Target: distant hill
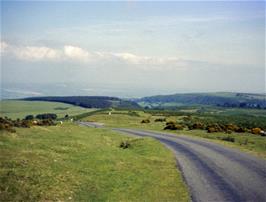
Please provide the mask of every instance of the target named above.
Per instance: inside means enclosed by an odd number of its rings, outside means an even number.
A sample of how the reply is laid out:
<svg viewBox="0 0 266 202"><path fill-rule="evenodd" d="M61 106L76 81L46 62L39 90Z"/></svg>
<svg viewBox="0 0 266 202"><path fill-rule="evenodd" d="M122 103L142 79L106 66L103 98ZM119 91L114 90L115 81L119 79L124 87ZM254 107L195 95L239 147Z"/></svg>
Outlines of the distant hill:
<svg viewBox="0 0 266 202"><path fill-rule="evenodd" d="M197 93L181 94L165 95L161 95L141 98L134 101L138 102L141 105L145 107L166 107L182 105L191 105L195 104L206 105L210 105L226 107L230 107L251 108L261 108L266 109L266 98L265 94L261 94L239 93L229 93Z"/></svg>
<svg viewBox="0 0 266 202"><path fill-rule="evenodd" d="M83 107L88 108L108 108L112 107L119 108L140 108L140 107L136 102L132 101L125 100L118 98L114 97L98 96L51 96L47 97L31 97L22 99L22 100L33 101L48 101L65 103Z"/></svg>

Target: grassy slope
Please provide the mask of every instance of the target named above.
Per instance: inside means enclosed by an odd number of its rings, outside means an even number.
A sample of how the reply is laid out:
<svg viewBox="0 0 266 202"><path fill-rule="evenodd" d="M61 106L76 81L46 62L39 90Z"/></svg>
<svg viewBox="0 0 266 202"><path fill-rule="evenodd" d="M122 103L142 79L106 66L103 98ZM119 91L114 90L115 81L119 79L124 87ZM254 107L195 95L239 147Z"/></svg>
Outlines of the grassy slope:
<svg viewBox="0 0 266 202"><path fill-rule="evenodd" d="M175 166L175 160L171 152L165 149L161 144L154 140L147 138L142 139L130 138L105 129L96 129L78 126L66 123L60 126L42 127L34 127L30 129L17 129L17 133L13 134L0 132L0 160L1 164L0 171L0 201L111 201L188 201L188 194L181 177ZM128 139L132 142L132 146L128 149L123 149L119 148L120 141Z"/></svg>
<svg viewBox="0 0 266 202"><path fill-rule="evenodd" d="M208 133L202 130L193 130L189 131L185 130L179 131L164 131L165 122L154 122L155 119L160 117L158 116L152 116L148 113L138 112L139 117L135 116L131 116L125 111L118 111L117 114L113 113L110 117L107 112L102 112L88 117L83 120L89 121L93 121L105 123L109 127L117 127L134 128L138 128L150 130L154 130L173 133L180 134L191 135L193 136L207 138L213 140L218 143L237 148L241 149L254 154L261 157L266 158L266 137L245 133L234 133L230 134L220 133ZM227 142L220 139L228 136L235 138L235 142ZM173 116L167 117L167 121L174 120L172 121L180 120L181 117ZM141 124L141 120L145 119L148 118L151 122L147 124Z"/></svg>
<svg viewBox="0 0 266 202"><path fill-rule="evenodd" d="M123 111L119 110L121 111L113 111L111 115L108 115L108 111L97 113L91 116L89 116L83 119L85 121L101 122L105 124L105 126L112 128L112 127L131 128L139 128L148 129L161 130L165 124L161 122L155 123L154 124L154 120L160 116L151 116L150 114L139 111L136 113L140 116L129 115L128 111ZM151 124L141 124L142 119L147 119L151 120Z"/></svg>
<svg viewBox="0 0 266 202"><path fill-rule="evenodd" d="M227 102L247 102L254 101L255 98L258 102L265 100L265 94L259 94L241 93L219 92L216 93L192 93L165 95L160 95L141 98L138 102L142 107L148 106L159 107L168 107L181 106L185 106L188 104L197 105L201 103L202 104L209 105L211 100L212 105L221 104L223 104Z"/></svg>
<svg viewBox="0 0 266 202"><path fill-rule="evenodd" d="M91 111L96 109L88 109L80 107L67 104L54 102L34 101L22 101L8 100L6 101L0 101L0 116L6 116L13 119L19 118L23 118L27 115L31 115L30 114L34 115L42 113L55 113L57 114L59 118L64 117L66 114L71 115L75 115Z"/></svg>

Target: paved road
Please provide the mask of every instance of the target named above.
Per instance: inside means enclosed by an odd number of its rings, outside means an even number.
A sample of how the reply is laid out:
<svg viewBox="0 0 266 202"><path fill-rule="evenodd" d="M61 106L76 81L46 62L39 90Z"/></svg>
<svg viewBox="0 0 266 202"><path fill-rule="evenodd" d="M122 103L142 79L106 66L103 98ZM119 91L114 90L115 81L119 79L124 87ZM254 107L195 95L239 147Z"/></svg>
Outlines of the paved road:
<svg viewBox="0 0 266 202"><path fill-rule="evenodd" d="M241 152L237 150L231 149L208 141L203 139L198 139L186 136L178 136L165 133L146 131L134 129L125 129L117 128L112 130L136 136L146 136L155 138L172 150L176 156L178 164L182 172L184 179L190 190L192 201L212 202L217 201L230 201L243 202L247 201L254 202L266 202L266 161Z"/></svg>
<svg viewBox="0 0 266 202"><path fill-rule="evenodd" d="M103 123L93 122L85 122L77 121L76 123L82 126L94 127L95 128L100 128L104 127L104 124Z"/></svg>

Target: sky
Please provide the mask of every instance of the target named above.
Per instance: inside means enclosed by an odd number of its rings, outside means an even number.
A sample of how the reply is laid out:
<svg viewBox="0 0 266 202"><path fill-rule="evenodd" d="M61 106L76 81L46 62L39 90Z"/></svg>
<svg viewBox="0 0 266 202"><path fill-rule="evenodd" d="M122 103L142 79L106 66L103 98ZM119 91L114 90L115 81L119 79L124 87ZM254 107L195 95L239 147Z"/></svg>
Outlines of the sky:
<svg viewBox="0 0 266 202"><path fill-rule="evenodd" d="M220 91L265 93L265 1L235 2L195 2L191 1L153 2L130 1L118 2L62 2L1 1L1 84L24 85L51 85L59 83L66 86L79 85L85 90L90 89L89 94L95 93L95 89L112 88L113 92L122 89L129 92L128 96L143 96L151 94L163 94L185 92L216 92Z"/></svg>

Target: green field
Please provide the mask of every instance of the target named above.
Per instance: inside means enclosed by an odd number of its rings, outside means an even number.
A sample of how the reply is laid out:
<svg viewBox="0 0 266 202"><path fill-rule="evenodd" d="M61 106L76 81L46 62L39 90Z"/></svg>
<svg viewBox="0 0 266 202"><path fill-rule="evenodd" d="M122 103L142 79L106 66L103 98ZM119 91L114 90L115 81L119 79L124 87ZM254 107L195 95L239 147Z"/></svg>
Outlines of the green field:
<svg viewBox="0 0 266 202"><path fill-rule="evenodd" d="M149 138L138 138L128 137L106 129L97 129L79 126L66 121L61 125L45 127L36 126L29 128L16 128L16 133L10 133L0 130L0 197L0 201L189 201L188 191L183 181L180 173L176 168L176 162L173 154L157 141ZM65 104L49 102L11 101L1 101L1 116L7 116L14 119L23 118L28 114L55 113L61 118L66 114L73 115L86 114L94 109L86 109ZM130 147L126 149L120 148L121 141L126 141L130 143ZM126 110L121 113L132 114ZM107 117L106 112L97 112L102 113ZM116 122L122 121L117 118Z"/></svg>
<svg viewBox="0 0 266 202"><path fill-rule="evenodd" d="M189 201L188 191L182 180L181 174L177 171L175 161L173 154L157 141L147 138L135 138L129 137L104 129L96 129L83 127L68 123L59 126L41 127L33 127L29 129L17 129L17 133L0 132L0 160L1 164L0 171L0 201L181 201ZM125 140L129 141L131 145L128 149L123 149L119 147L120 143Z"/></svg>
<svg viewBox="0 0 266 202"><path fill-rule="evenodd" d="M13 119L22 118L23 118L28 115L35 115L43 113L55 113L60 118L64 117L66 114L71 115L75 115L95 110L96 109L92 109L84 108L80 107L62 103L55 102L35 101L21 101L11 100L8 100L4 101L0 101L0 116L4 117L5 116L6 116Z"/></svg>
<svg viewBox="0 0 266 202"><path fill-rule="evenodd" d="M154 122L159 118L166 118L166 120L181 123L184 117L190 116L194 119L216 121L232 120L241 123L249 120L254 124L264 124L265 117L264 110L234 109L198 106L182 106L177 109L168 111L160 110L128 110L108 109L104 110L86 109L65 104L48 102L14 101L1 101L1 116L8 116L14 119L23 117L29 114L56 113L60 118L68 114L84 121L92 121L104 123L105 129L83 127L66 121L62 125L52 126L34 126L30 128L16 128L16 133L10 133L0 130L0 201L189 201L189 195L180 173L176 168L176 162L173 154L157 141L150 138L139 138L129 137L110 130L115 127L126 128L137 128L172 133L179 135L188 135L195 138L205 138L223 145L236 148L266 158L266 137L247 133L234 133L228 134L220 132L214 133L208 133L204 130L185 130L167 131L163 130L167 122ZM124 149L119 146L124 140L130 144L129 148ZM147 118L150 123L140 123ZM228 140L234 138L234 142Z"/></svg>
<svg viewBox="0 0 266 202"><path fill-rule="evenodd" d="M174 133L178 135L187 135L204 138L207 138L218 143L237 148L254 154L261 157L266 158L266 137L261 136L248 133L237 133L233 132L230 134L220 132L214 133L208 133L203 130L186 130L188 129L174 131L164 130L163 129L165 126L165 122L155 122L155 119L165 117L167 121L173 121L180 122L184 116L180 115L171 115L163 116L165 115L162 111L162 114L158 113L155 115L151 113L140 111L130 111L132 112L121 110L114 111L109 116L109 111L101 112L94 114L83 119L85 121L91 121L104 123L106 127L139 128L149 130L155 130L159 131L164 132ZM222 111L219 109L221 112L226 114L232 118L232 114L236 114L236 117L241 117L239 114L243 114L244 117L245 112L255 116L261 112L258 110L241 110L234 110L230 109ZM149 119L151 123L142 123L140 122L145 119ZM230 138L234 138L234 142L229 141L225 140L229 137ZM262 112L263 120L265 115Z"/></svg>

